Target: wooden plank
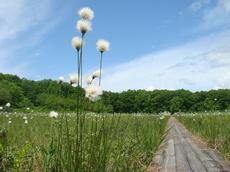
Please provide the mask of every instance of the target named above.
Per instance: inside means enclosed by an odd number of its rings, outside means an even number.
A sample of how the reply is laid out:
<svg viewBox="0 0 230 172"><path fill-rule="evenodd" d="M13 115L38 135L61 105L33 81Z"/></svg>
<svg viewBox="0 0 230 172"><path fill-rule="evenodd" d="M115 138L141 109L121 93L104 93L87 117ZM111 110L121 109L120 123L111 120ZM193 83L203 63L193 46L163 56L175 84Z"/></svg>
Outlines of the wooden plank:
<svg viewBox="0 0 230 172"><path fill-rule="evenodd" d="M168 142L168 144L166 150L166 154L162 170L160 171L165 172L176 172L175 154L174 145L174 143L173 139L169 139Z"/></svg>
<svg viewBox="0 0 230 172"><path fill-rule="evenodd" d="M187 161L192 171L199 172L207 172L207 170L204 166L200 160L196 155L194 151L192 150L191 145L187 142L186 137L187 136L183 136L183 133L179 130L182 129L177 126L175 126L175 128L178 134L178 136L180 139L181 143L183 146L184 151L186 155Z"/></svg>
<svg viewBox="0 0 230 172"><path fill-rule="evenodd" d="M192 170L189 163L188 162L188 156L184 150L184 149L183 145L179 142L177 143L175 143L175 147L176 159L176 167L177 171L184 172L192 172Z"/></svg>
<svg viewBox="0 0 230 172"><path fill-rule="evenodd" d="M168 126L167 126L169 130L166 137L154 159L154 162L158 165L161 172L226 172L230 171L230 167L224 163L223 159L214 152L210 150L205 148L193 141L193 137L191 133L187 131L184 127L173 118L170 118L168 122ZM147 170L150 171L155 172L155 170Z"/></svg>

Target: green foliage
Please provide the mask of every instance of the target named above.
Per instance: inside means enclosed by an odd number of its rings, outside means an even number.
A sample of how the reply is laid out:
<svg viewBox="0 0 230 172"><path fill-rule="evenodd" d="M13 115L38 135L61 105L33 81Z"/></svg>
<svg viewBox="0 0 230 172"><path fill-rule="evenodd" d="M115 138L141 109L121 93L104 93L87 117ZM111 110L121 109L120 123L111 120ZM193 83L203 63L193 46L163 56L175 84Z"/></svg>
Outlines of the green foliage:
<svg viewBox="0 0 230 172"><path fill-rule="evenodd" d="M172 113L181 112L193 112L216 111L223 111L230 108L229 103L230 105L230 90L226 89L222 90L213 90L205 92L204 91L198 92L192 92L184 90L177 90L173 91L165 90L156 90L152 91L138 90L131 90L120 93L104 92L102 100L106 105L112 105L114 112L118 112L123 113L121 112L134 113L138 112L153 113L157 113L161 112L168 111Z"/></svg>
<svg viewBox="0 0 230 172"><path fill-rule="evenodd" d="M87 111L98 112L136 113L138 112L151 113L158 113L168 111L172 113L181 112L193 112L216 111L223 111L230 108L230 90L225 89L221 90L216 90L196 92L192 92L184 90L177 90L173 91L165 90L156 90L152 91L138 90L130 90L119 93L110 92L106 91L104 92L101 100L97 102L91 102L86 100L84 90L81 88L76 88L67 83L59 84L55 81L50 80L34 81L23 79L13 75L8 75L0 74L0 106L4 106L7 102L11 102L13 109L24 109L28 107L41 110L76 111L77 103L77 93L80 92L80 97L81 101L87 102L82 108Z"/></svg>
<svg viewBox="0 0 230 172"><path fill-rule="evenodd" d="M220 115L218 114L214 115L200 114L194 116L189 115L177 117L181 123L182 122L189 129L194 133L197 134L207 141L208 144L211 148L219 150L229 161L230 159L230 127L229 122L230 124L230 118L229 114L227 115Z"/></svg>
<svg viewBox="0 0 230 172"><path fill-rule="evenodd" d="M72 111L76 111L77 105L77 95L79 91L81 101L86 101L88 105L83 108L88 111L101 112L112 112L112 106L103 104L102 102L98 103L94 103L86 100L84 90L81 88L76 88L71 86L70 84L66 83L59 84L55 81L50 80L34 81L24 79L20 79L18 76L10 75L0 74L0 106L4 106L8 102L10 102L13 108L22 110L28 108L33 108L37 110L45 110ZM96 105L100 104L100 106Z"/></svg>
<svg viewBox="0 0 230 172"><path fill-rule="evenodd" d="M18 103L21 102L23 98L23 94L22 89L15 84L8 81L3 80L5 81L0 81L0 104L4 105L8 102L12 102L12 104L16 107L18 107Z"/></svg>
<svg viewBox="0 0 230 172"><path fill-rule="evenodd" d="M110 171L145 171L152 160L152 158L162 140L167 120L167 118L162 120L158 116L150 115L100 114L91 113L85 114L79 118L81 125L76 127L76 113L62 114L57 118L50 118L44 113L34 113L28 114L16 113L6 113L10 116L12 123L8 124L9 117L0 114L0 126L4 126L8 132L3 135L7 134L8 141L6 146L0 146L0 169L3 171L93 171L97 172ZM23 118L26 114L29 124L25 124Z"/></svg>

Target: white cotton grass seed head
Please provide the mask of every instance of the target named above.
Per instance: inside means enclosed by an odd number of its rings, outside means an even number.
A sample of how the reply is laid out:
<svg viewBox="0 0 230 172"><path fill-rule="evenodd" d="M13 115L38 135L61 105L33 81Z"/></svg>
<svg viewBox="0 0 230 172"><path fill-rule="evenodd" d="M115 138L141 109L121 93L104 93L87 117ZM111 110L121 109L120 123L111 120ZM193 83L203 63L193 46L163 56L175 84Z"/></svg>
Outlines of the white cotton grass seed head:
<svg viewBox="0 0 230 172"><path fill-rule="evenodd" d="M52 118L57 118L58 117L58 113L54 111L52 111L49 113L49 117Z"/></svg>
<svg viewBox="0 0 230 172"><path fill-rule="evenodd" d="M6 105L4 106L9 107L12 105L9 103L10 102L6 103Z"/></svg>
<svg viewBox="0 0 230 172"><path fill-rule="evenodd" d="M11 124L13 122L10 120L9 119L8 124Z"/></svg>
<svg viewBox="0 0 230 172"><path fill-rule="evenodd" d="M99 70L95 70L97 71L93 72L93 78L99 78L102 74L103 72Z"/></svg>
<svg viewBox="0 0 230 172"><path fill-rule="evenodd" d="M101 39L97 41L96 46L99 52L100 51L102 53L108 51L109 51L110 44L107 40Z"/></svg>
<svg viewBox="0 0 230 172"><path fill-rule="evenodd" d="M100 97L103 93L102 89L101 88L101 87L94 85L90 85L85 89L86 93L86 96L89 100L94 101L96 101L100 99Z"/></svg>
<svg viewBox="0 0 230 172"><path fill-rule="evenodd" d="M80 9L78 13L82 19L87 20L92 20L94 17L94 12L91 8L87 7L83 7L85 8Z"/></svg>
<svg viewBox="0 0 230 172"><path fill-rule="evenodd" d="M165 118L162 114L162 116L160 116L160 119L163 120Z"/></svg>
<svg viewBox="0 0 230 172"><path fill-rule="evenodd" d="M78 83L78 75L76 74L71 74L69 77L70 83L71 85L74 84Z"/></svg>
<svg viewBox="0 0 230 172"><path fill-rule="evenodd" d="M27 119L23 122L26 124L28 124L28 120Z"/></svg>
<svg viewBox="0 0 230 172"><path fill-rule="evenodd" d="M72 40L72 47L78 50L79 51L83 45L83 41L82 38L77 37L73 37Z"/></svg>
<svg viewBox="0 0 230 172"><path fill-rule="evenodd" d="M88 85L92 84L93 80L93 78L94 77L90 76L86 79L87 86Z"/></svg>
<svg viewBox="0 0 230 172"><path fill-rule="evenodd" d="M77 23L76 28L77 26L77 28L83 35L87 32L92 30L91 22L86 20L79 20Z"/></svg>
<svg viewBox="0 0 230 172"><path fill-rule="evenodd" d="M22 118L25 120L27 120L27 117L25 116Z"/></svg>
<svg viewBox="0 0 230 172"><path fill-rule="evenodd" d="M59 83L63 83L64 82L64 78L65 77L61 76L59 77L57 82Z"/></svg>
<svg viewBox="0 0 230 172"><path fill-rule="evenodd" d="M0 110L3 110L3 107L1 105Z"/></svg>

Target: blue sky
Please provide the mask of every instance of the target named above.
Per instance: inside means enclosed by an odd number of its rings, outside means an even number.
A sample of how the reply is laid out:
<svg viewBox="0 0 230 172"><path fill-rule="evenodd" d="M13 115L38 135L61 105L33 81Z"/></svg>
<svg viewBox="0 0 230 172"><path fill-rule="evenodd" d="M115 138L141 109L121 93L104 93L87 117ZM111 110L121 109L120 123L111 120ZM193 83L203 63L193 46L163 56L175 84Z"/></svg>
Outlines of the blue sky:
<svg viewBox="0 0 230 172"><path fill-rule="evenodd" d="M17 74L22 77L37 80L48 78L56 79L60 76L65 76L67 81L68 75L76 71L76 56L74 51L71 46L71 40L73 36L78 36L79 34L75 27L76 23L79 18L77 14L78 10L83 7L89 7L93 9L95 13L95 18L93 21L93 30L87 34L84 52L84 72L86 76L98 69L99 63L99 55L95 47L96 40L103 38L111 42L111 50L104 55L104 74L102 84L105 90L120 91L130 89L145 89L149 90L158 89L188 89L193 91L202 90L206 90L230 87L230 0L224 0L140 0L113 1L111 0L41 0L0 0L0 72Z"/></svg>

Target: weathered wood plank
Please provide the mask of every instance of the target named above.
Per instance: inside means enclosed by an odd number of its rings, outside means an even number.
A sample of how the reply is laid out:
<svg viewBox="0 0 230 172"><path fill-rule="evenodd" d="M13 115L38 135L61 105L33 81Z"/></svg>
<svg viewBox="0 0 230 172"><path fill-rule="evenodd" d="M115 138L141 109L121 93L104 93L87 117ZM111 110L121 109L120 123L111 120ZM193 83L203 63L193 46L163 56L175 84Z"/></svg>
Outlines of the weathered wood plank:
<svg viewBox="0 0 230 172"><path fill-rule="evenodd" d="M165 161L164 159L163 167L161 171L164 172L176 172L176 165L175 154L174 145L174 141L175 140L171 139L169 141L168 139L168 144L166 150Z"/></svg>
<svg viewBox="0 0 230 172"><path fill-rule="evenodd" d="M225 163L222 157L218 155L210 149L203 147L197 143L193 139L193 135L185 129L183 125L177 122L174 118L170 118L168 125L169 130L164 142L154 159L154 163L158 165L158 170L162 172L230 172L230 166ZM156 172L150 168L151 169L147 171Z"/></svg>
<svg viewBox="0 0 230 172"><path fill-rule="evenodd" d="M185 134L184 136L180 129L182 129L177 126L178 125L175 125L175 129L178 135L178 137L184 148L184 152L185 152L187 158L187 162L188 162L190 167L192 171L203 172L207 172L207 170L204 166L203 164L197 156L196 154L191 147L191 145L187 142L187 138ZM184 161L183 163L185 163Z"/></svg>

